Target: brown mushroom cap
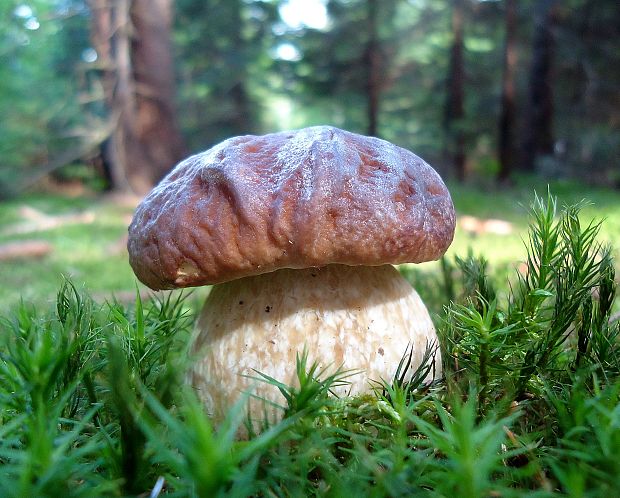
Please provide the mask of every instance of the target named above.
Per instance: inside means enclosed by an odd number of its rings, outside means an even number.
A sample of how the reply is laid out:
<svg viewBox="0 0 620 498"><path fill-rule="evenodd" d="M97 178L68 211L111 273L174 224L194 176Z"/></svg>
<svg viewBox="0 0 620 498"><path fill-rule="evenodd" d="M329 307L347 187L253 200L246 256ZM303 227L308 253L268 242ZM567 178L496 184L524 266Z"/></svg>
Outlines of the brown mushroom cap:
<svg viewBox="0 0 620 498"><path fill-rule="evenodd" d="M318 267L333 263L371 266L411 262L416 263L438 259L452 242L455 225L454 208L448 191L440 177L427 163L411 152L378 138L368 137L325 126L259 136L242 136L229 139L180 163L144 200L138 208L129 229L128 247L131 265L140 280L153 289L165 289L217 283L285 268Z"/></svg>

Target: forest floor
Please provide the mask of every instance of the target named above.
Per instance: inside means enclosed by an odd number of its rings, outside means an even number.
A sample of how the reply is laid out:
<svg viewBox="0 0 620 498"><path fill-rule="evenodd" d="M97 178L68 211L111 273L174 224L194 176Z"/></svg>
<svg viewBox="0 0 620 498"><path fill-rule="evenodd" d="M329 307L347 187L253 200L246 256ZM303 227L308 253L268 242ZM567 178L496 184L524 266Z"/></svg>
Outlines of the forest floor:
<svg viewBox="0 0 620 498"><path fill-rule="evenodd" d="M138 290L143 296L149 293L135 278L127 261L126 244L127 227L138 199L111 195L71 195L34 193L0 203L0 273L3 284L0 289L0 312L5 312L15 307L21 300L39 306L53 303L64 276L68 278L77 286L86 290L98 301L114 299L125 302L133 301ZM447 253L450 261L456 256L464 257L469 253L486 258L489 263L489 271L496 279L505 279L525 258L523 239L527 232L528 208L536 193L545 197L548 187L544 180L521 180L509 190L480 184L449 185L456 208L458 219L454 243ZM603 221L600 240L611 244L617 257L620 244L620 192L611 189L587 188L577 182L554 182L549 187L551 193L558 198L558 204L573 204L584 200L588 203L582 209L582 222ZM424 299L432 301L434 293L429 289L440 277L440 264L435 262L421 265L410 265L402 270L419 290ZM195 299L200 300L205 291L199 289Z"/></svg>

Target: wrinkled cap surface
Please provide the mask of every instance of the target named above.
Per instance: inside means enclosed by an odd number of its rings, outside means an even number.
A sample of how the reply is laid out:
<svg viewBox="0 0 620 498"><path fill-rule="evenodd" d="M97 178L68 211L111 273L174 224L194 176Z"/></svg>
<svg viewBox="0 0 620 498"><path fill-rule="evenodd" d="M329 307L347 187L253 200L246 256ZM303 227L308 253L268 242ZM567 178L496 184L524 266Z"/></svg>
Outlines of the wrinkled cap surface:
<svg viewBox="0 0 620 498"><path fill-rule="evenodd" d="M129 228L128 251L131 265L140 280L154 290L212 284L286 268L320 267L332 263L370 266L410 262L416 263L438 259L452 242L455 225L454 208L447 188L437 173L415 154L381 139L359 135L331 127L321 126L260 136L242 136L229 139L180 163L139 205Z"/></svg>

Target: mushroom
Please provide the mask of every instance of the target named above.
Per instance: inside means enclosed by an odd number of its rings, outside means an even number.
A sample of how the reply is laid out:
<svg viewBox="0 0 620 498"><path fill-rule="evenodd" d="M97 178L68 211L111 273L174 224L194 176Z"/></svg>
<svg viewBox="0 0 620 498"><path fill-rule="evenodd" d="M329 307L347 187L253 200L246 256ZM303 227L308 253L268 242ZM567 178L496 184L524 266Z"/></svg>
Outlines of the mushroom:
<svg viewBox="0 0 620 498"><path fill-rule="evenodd" d="M129 228L128 247L131 265L139 279L154 290L213 284L196 326L193 349L198 358L190 377L209 414L220 420L242 392L252 390L259 397L282 405L284 398L274 386L252 380L258 371L283 382L294 382L297 355L305 346L309 359L323 365L359 371L337 394L355 394L371 390L370 380L391 380L407 347L412 349L412 368L420 364L428 344L437 340L432 320L417 293L392 265L437 260L452 242L455 225L454 207L444 182L429 165L413 153L378 138L366 137L324 125L300 130L231 138L180 163L139 205ZM273 409L252 398L249 409L252 417L275 416ZM435 376L441 372L441 358L435 354Z"/></svg>

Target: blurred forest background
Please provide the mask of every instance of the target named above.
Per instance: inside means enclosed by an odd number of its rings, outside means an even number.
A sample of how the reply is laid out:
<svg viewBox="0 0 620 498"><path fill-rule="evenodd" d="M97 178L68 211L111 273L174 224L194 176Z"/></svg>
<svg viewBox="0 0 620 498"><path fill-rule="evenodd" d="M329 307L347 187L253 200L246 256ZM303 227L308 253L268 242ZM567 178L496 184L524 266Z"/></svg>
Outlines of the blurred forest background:
<svg viewBox="0 0 620 498"><path fill-rule="evenodd" d="M448 180L460 216L455 248L462 253L475 244L490 260L516 261L525 212L517 203L529 204L534 186L543 191L549 181L570 201L588 197L597 202L593 216L607 216L609 240L620 234L620 7L616 0L0 0L0 237L11 243L43 242L39 260L17 265L12 258L25 254L20 245L4 263L0 250L0 272L8 283L0 294L0 301L15 302L19 292L29 298L53 292L61 272L102 291L130 290L135 284L126 260L123 237L134 205L102 200L101 192L146 193L179 160L231 136L326 124L384 138L422 155Z"/></svg>
<svg viewBox="0 0 620 498"><path fill-rule="evenodd" d="M508 182L517 172L534 172L551 177L574 177L605 185L620 185L620 2L614 0L124 0L0 0L0 190L4 196L22 192L50 174L54 181L84 181L99 189L129 189L143 194L179 159L233 135L268 132L317 124L331 124L361 133L379 136L415 151L446 175L461 180L473 174Z"/></svg>

